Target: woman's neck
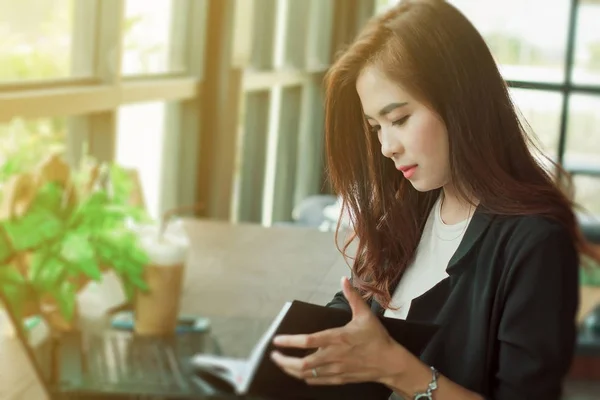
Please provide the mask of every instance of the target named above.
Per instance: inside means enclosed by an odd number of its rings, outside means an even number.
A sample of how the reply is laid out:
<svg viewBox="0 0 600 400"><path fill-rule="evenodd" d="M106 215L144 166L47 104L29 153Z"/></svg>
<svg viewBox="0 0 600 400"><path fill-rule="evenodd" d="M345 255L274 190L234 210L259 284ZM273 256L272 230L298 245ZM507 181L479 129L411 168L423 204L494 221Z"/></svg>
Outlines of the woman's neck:
<svg viewBox="0 0 600 400"><path fill-rule="evenodd" d="M441 196L442 196L440 213L442 220L445 224L452 225L468 219L473 214L478 203L477 199L471 198L470 201L460 197L453 186L448 185L443 188Z"/></svg>

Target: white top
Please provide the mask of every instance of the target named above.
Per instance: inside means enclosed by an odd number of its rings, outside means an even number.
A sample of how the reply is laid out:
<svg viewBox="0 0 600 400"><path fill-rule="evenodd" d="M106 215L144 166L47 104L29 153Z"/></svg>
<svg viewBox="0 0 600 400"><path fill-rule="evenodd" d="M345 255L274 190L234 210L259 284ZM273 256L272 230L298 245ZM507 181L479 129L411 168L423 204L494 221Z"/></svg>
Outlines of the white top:
<svg viewBox="0 0 600 400"><path fill-rule="evenodd" d="M403 319L407 317L412 300L422 295L448 276L446 272L447 265L457 249L471 220L471 216L467 219L456 224L448 225L443 222L440 214L442 197L440 196L432 209L428 218L419 244L417 248L414 260L408 267L393 294L390 306L397 309L386 309L385 316Z"/></svg>

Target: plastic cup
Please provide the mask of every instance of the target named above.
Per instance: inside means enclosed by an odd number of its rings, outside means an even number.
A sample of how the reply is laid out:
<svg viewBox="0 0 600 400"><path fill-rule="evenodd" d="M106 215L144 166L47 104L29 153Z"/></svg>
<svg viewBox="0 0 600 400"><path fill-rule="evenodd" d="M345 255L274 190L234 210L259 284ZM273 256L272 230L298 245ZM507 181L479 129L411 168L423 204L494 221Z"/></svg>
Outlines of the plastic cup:
<svg viewBox="0 0 600 400"><path fill-rule="evenodd" d="M142 247L147 253L149 261L145 268L144 277L148 286L148 292L137 291L135 299L135 320L134 325L135 333L141 335L167 335L174 334L178 320L185 267L189 246L189 241L183 229L169 229L160 238L158 232L158 226L147 226L137 229Z"/></svg>

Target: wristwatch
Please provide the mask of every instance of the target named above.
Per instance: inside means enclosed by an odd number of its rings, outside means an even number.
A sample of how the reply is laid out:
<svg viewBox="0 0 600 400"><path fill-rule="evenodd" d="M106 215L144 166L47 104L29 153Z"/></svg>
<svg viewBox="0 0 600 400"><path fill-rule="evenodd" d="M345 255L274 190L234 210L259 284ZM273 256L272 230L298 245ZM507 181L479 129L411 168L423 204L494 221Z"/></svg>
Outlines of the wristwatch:
<svg viewBox="0 0 600 400"><path fill-rule="evenodd" d="M432 381L430 382L426 391L421 393L416 393L413 399L414 400L433 400L433 393L438 387L437 381L439 374L439 373L432 365L430 368L432 372Z"/></svg>

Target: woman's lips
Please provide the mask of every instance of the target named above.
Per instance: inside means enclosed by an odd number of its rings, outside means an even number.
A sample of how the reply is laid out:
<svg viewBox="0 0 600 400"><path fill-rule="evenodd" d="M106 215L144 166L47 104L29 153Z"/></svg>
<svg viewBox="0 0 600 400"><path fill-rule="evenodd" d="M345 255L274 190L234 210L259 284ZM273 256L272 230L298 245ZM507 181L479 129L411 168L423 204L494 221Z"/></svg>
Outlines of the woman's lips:
<svg viewBox="0 0 600 400"><path fill-rule="evenodd" d="M417 165L413 165L409 166L403 166L398 168L403 174L406 179L410 179L416 171Z"/></svg>

